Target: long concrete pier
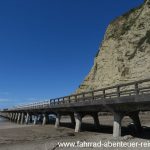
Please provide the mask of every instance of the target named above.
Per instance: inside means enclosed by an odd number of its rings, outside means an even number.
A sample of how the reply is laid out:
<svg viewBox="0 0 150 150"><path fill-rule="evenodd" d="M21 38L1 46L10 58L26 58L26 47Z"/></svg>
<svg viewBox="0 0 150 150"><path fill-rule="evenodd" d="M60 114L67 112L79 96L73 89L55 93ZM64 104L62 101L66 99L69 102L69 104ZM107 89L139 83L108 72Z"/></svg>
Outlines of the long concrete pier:
<svg viewBox="0 0 150 150"><path fill-rule="evenodd" d="M26 124L30 123L37 124L37 121L41 121L42 125L48 124L50 114L54 114L56 117L55 126L56 128L60 127L61 116L65 115L69 115L71 119L71 123L75 126L75 132L81 132L82 119L84 116L89 115L93 117L94 123L97 128L101 127L98 115L99 112L110 112L114 115L113 132L113 137L118 138L121 134L121 122L124 116L129 116L133 121L136 128L137 132L141 132L142 128L139 117L139 111L150 111L150 79L146 79L142 80L125 84L122 84L93 91L71 95L54 99L51 99L47 101L38 102L30 104L19 106L14 107L16 108L10 109L5 109L0 112L0 115L10 120L19 124Z"/></svg>

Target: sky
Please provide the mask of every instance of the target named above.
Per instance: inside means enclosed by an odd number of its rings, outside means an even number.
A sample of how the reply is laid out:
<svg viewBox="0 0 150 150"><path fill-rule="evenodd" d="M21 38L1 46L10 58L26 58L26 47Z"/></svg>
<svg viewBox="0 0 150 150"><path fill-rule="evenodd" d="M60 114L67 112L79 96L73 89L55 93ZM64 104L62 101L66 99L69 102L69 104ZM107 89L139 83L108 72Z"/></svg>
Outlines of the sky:
<svg viewBox="0 0 150 150"><path fill-rule="evenodd" d="M68 95L74 92L82 82L87 74L88 74L93 64L94 59L102 40L107 27L112 20L133 8L139 6L144 0L116 0L118 1L110 0L6 0L4 1L0 1L0 108L8 108L17 105L59 97Z"/></svg>

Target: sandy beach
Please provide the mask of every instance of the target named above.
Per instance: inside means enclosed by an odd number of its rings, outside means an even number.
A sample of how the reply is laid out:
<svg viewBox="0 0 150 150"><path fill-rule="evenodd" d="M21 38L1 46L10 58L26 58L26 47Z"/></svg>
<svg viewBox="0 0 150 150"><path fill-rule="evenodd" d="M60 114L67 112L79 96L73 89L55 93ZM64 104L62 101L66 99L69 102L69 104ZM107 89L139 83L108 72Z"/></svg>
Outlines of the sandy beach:
<svg viewBox="0 0 150 150"><path fill-rule="evenodd" d="M62 126L57 129L56 130L53 123L44 126L40 125L20 125L6 121L2 123L0 123L0 150L45 150L68 149L83 149L82 147L71 147L73 148L59 147L58 141L59 142L78 142L76 141L85 142L83 141L90 142L105 142L109 141L114 142L118 141L131 142L145 142L149 141L150 137L150 123L149 114L142 114L141 116L140 114L141 121L143 128L143 132L139 134L135 133L134 128L129 124L133 121L126 117L124 118L122 122L123 127L122 128L122 137L118 139L117 140L112 137L112 133L113 127L112 129L113 117L111 116L99 116L99 119L101 123L101 127L97 129L96 128L93 124L93 122L92 118L87 116L88 117L83 118L82 132L78 133L74 133L74 128L70 123L70 119L65 117L61 119L61 125ZM112 147L109 149L132 149L127 147L121 148L112 148ZM89 147L87 148L83 148L86 149L100 149L98 148L93 147ZM140 148L131 148L134 149L150 149L148 148L144 148L138 147ZM101 147L102 150L107 148Z"/></svg>

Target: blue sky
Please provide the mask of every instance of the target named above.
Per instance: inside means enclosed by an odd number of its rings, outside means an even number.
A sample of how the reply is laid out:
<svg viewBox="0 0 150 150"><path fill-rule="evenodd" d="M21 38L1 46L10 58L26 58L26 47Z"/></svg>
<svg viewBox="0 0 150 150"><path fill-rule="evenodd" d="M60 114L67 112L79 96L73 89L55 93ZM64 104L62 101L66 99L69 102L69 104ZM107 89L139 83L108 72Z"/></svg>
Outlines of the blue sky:
<svg viewBox="0 0 150 150"><path fill-rule="evenodd" d="M142 0L120 0L116 1L112 0L7 0L3 1L0 1L0 108L4 108L19 104L25 103L67 95L73 93L83 80L90 70L93 64L94 57L103 38L106 28L111 21L118 16L139 5L144 1Z"/></svg>

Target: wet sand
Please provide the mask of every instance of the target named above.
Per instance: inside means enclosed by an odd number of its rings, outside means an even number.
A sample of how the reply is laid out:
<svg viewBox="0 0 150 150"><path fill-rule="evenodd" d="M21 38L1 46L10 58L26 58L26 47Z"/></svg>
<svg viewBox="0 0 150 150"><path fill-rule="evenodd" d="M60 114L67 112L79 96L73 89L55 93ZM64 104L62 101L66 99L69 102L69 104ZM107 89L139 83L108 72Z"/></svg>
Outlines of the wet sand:
<svg viewBox="0 0 150 150"><path fill-rule="evenodd" d="M101 141L104 142L109 140L110 141L117 141L112 137L113 127L112 129L113 117L111 116L100 116L99 118L101 125L101 126L98 130L93 124L93 120L91 117L87 117L83 118L82 131L83 132L78 133L74 133L74 128L70 123L70 119L68 118L62 118L61 121L61 125L62 126L57 129L54 128L54 124L52 123L48 125L43 126L41 125L16 125L18 124L8 122L0 123L0 150L42 150L73 149L84 149L82 148L59 148L58 143L59 142L77 142L75 141L97 142ZM124 141L135 141L142 142L150 140L150 121L149 114L144 114L146 115L140 115L141 121L143 128L143 132L139 134L136 133L133 127L134 126L128 125L133 121L126 117L124 118L122 122L123 127L122 128L122 137L117 140ZM101 149L99 148L94 148L90 147L92 148L83 148L86 149ZM143 148L145 150L150 148ZM135 148L138 149L142 149L141 147L139 148ZM130 149L128 148L121 148L124 149ZM107 148L101 148L102 150ZM114 148L116 150L120 148Z"/></svg>

